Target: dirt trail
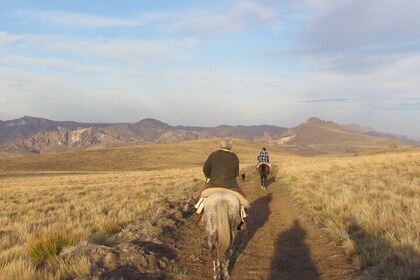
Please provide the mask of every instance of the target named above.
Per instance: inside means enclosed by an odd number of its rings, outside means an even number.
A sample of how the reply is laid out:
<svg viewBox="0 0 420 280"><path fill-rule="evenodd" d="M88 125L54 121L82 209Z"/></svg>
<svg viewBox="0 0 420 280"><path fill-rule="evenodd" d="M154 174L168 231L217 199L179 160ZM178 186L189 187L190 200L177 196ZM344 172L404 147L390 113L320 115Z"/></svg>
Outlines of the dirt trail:
<svg viewBox="0 0 420 280"><path fill-rule="evenodd" d="M230 267L231 280L257 279L352 279L352 268L341 249L331 243L319 228L301 214L301 209L294 203L286 186L275 181L275 175L270 175L268 188L264 191L259 188L258 180L255 175L247 179L242 185L251 203L250 213L251 219L248 231L239 232L234 247L234 253ZM192 221L188 221L184 226L181 234L182 238L176 245L179 253L178 258L180 270L175 277L181 279L212 279L213 275L210 253L205 244L205 234L203 225L198 226Z"/></svg>

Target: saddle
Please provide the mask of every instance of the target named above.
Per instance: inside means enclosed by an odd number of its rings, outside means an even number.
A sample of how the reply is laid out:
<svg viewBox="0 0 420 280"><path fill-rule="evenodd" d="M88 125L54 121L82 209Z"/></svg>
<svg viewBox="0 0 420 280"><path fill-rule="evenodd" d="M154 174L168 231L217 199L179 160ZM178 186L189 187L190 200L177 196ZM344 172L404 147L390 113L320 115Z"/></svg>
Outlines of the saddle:
<svg viewBox="0 0 420 280"><path fill-rule="evenodd" d="M236 196L242 205L247 208L249 207L249 201L245 198L239 193L235 191L229 189L216 187L211 187L213 188L207 188L201 192L200 198L201 197L202 197L206 198L211 195L217 192L222 192L229 193Z"/></svg>
<svg viewBox="0 0 420 280"><path fill-rule="evenodd" d="M257 168L258 168L262 165L264 164L268 166L270 168L271 168L271 164L266 162L260 162L257 164Z"/></svg>
<svg viewBox="0 0 420 280"><path fill-rule="evenodd" d="M248 208L249 206L249 201L245 198L239 193L235 191L229 189L223 188L219 188L215 187L213 188L208 188L202 191L199 200L194 207L197 209L195 213L200 214L204 210L205 202L208 196L218 192L222 192L229 193L237 197L241 205L241 218L244 223L246 216L246 212L244 208Z"/></svg>

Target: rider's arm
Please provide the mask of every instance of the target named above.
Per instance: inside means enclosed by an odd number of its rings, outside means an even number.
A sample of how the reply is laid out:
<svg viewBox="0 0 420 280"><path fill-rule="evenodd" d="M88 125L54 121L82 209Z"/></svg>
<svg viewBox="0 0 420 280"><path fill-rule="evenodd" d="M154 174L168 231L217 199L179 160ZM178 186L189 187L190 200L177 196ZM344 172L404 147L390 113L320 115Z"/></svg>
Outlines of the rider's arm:
<svg viewBox="0 0 420 280"><path fill-rule="evenodd" d="M236 155L235 160L235 179L239 174L239 159Z"/></svg>
<svg viewBox="0 0 420 280"><path fill-rule="evenodd" d="M210 178L211 170L211 154L206 161L203 166L203 172L206 178Z"/></svg>

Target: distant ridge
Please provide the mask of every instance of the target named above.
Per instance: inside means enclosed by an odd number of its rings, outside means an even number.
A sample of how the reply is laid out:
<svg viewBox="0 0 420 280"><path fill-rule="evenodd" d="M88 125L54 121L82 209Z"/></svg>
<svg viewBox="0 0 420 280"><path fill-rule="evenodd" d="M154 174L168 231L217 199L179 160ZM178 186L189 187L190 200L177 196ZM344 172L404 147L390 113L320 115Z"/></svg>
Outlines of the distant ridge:
<svg viewBox="0 0 420 280"><path fill-rule="evenodd" d="M392 144L405 145L413 145L417 143L405 137L377 132L373 129L360 126L355 124L342 126L331 121L325 121L315 117L310 118L304 123L292 128L287 128L270 125L233 126L223 125L211 127L173 126L152 118L143 119L135 123L118 123L114 124L98 123L85 123L69 121L56 121L40 118L26 116L18 119L6 121L0 121L0 149L8 151L14 151L34 153L57 152L75 149L92 149L150 143L170 143L216 137L230 137L258 141L272 145L281 145L293 151L306 154L315 154L335 152L351 152L356 151L363 147L386 147Z"/></svg>
<svg viewBox="0 0 420 280"><path fill-rule="evenodd" d="M143 119L135 123L100 124L92 123L83 123L67 121L55 121L42 118L30 117L26 116L19 119L4 121L0 121L0 145L4 150L37 153L52 152L56 152L74 149L86 149L110 147L130 145L154 142L155 143L169 143L215 137L226 137L241 138L251 140L256 140L262 138L268 134L274 137L279 137L287 128L266 125L260 126L232 126L224 125L209 128L203 127L177 126L172 126L155 119L149 118Z"/></svg>
<svg viewBox="0 0 420 280"><path fill-rule="evenodd" d="M363 134L364 133L374 132L376 130L370 127L364 127L360 125L356 124L346 124L341 126L347 131L351 132Z"/></svg>
<svg viewBox="0 0 420 280"><path fill-rule="evenodd" d="M409 142L405 141L406 139L393 136L377 132L375 130L357 125L343 126L333 122L322 120L316 117L311 117L304 123L289 129L283 133L280 139L275 140L275 143L287 145L289 150L300 154L311 155L334 153L354 153L362 150L375 149L381 149L385 148L412 145L416 142Z"/></svg>
<svg viewBox="0 0 420 280"><path fill-rule="evenodd" d="M343 128L348 131L363 134L370 136L375 137L385 138L404 143L408 145L417 145L420 143L419 142L409 138L405 136L389 133L386 133L375 131L375 129L368 127L363 127L359 125L355 124L350 124L348 125L343 125Z"/></svg>
<svg viewBox="0 0 420 280"><path fill-rule="evenodd" d="M97 127L96 128L108 126L110 124L96 123L85 123L69 121L55 121L47 119L28 116L23 117L18 119L6 121L0 121L0 144L18 138L24 138L29 137L39 132L44 131L52 131L62 127L72 130L79 128Z"/></svg>

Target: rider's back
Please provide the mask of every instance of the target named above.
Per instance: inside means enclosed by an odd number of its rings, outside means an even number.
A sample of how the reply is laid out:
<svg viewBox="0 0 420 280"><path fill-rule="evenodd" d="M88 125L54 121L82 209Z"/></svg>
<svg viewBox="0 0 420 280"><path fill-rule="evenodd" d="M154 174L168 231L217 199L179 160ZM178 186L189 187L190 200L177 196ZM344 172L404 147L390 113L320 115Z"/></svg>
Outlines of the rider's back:
<svg viewBox="0 0 420 280"><path fill-rule="evenodd" d="M236 189L238 186L236 179L239 173L239 160L236 154L229 151L223 150L219 150L212 153L208 158L203 167L203 171L206 177L210 179L208 187L222 187L232 189Z"/></svg>

